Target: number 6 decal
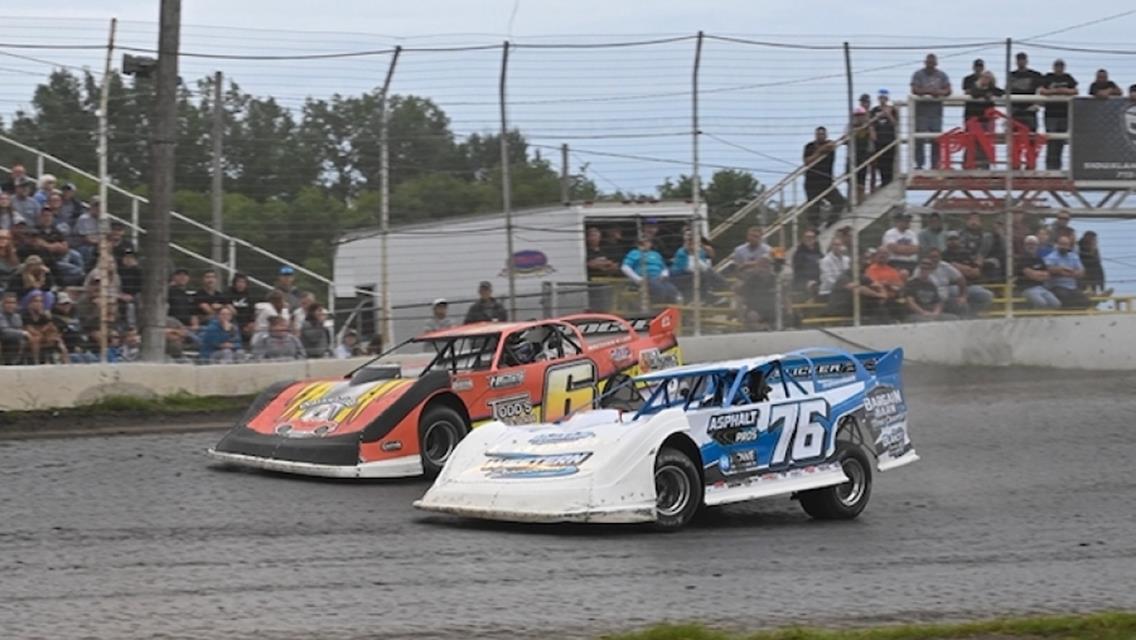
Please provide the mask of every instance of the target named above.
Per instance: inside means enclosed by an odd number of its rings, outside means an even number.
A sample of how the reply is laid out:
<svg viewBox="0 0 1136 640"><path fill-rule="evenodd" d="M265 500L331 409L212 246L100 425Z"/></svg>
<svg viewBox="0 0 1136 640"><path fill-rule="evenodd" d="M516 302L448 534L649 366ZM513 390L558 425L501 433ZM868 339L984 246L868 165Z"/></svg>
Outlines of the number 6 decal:
<svg viewBox="0 0 1136 640"><path fill-rule="evenodd" d="M596 395L596 366L590 359L550 367L546 372L543 402L542 420L548 422L562 418L573 410L592 402Z"/></svg>

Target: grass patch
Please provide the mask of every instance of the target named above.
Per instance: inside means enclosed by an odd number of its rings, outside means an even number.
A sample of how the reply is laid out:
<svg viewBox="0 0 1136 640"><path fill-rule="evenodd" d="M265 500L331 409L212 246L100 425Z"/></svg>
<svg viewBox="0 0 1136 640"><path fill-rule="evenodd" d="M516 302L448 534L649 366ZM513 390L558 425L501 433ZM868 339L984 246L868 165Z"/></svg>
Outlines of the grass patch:
<svg viewBox="0 0 1136 640"><path fill-rule="evenodd" d="M178 393L154 398L147 398L132 396L108 396L93 403L70 410L86 414L97 413L169 414L203 413L240 411L248 407L254 396L195 396L185 393Z"/></svg>
<svg viewBox="0 0 1136 640"><path fill-rule="evenodd" d="M663 625L635 632L602 636L603 640L1011 640L1133 640L1136 636L1136 613L1120 612L1105 612L1096 614L997 619L957 624L919 624L850 629L833 629L794 627L744 634L728 633L697 624Z"/></svg>

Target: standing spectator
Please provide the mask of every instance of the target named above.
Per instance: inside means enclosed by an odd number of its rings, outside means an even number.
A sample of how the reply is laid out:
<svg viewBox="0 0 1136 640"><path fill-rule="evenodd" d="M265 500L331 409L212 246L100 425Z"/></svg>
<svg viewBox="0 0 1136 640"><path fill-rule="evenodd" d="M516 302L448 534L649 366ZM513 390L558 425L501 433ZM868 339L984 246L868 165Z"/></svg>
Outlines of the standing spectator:
<svg viewBox="0 0 1136 640"><path fill-rule="evenodd" d="M304 352L303 346L299 340L290 330L290 323L283 315L272 316L268 321L268 331L256 335L253 340L252 349L255 357L262 360L291 360L303 358Z"/></svg>
<svg viewBox="0 0 1136 640"><path fill-rule="evenodd" d="M214 269L207 269L201 275L201 286L194 294L193 300L195 307L194 312L198 319L198 325L202 326L210 321L220 309L230 304L229 295L220 289L218 274Z"/></svg>
<svg viewBox="0 0 1136 640"><path fill-rule="evenodd" d="M299 305L300 298L302 293L295 285L295 271L293 267L286 265L280 267L274 288L282 293L286 304L289 310L295 310Z"/></svg>
<svg viewBox="0 0 1136 640"><path fill-rule="evenodd" d="M493 297L492 284L488 281L480 281L478 289L478 299L468 309L464 320L465 324L480 322L492 322L497 321L504 322L508 320L506 308Z"/></svg>
<svg viewBox="0 0 1136 640"><path fill-rule="evenodd" d="M195 292L187 288L190 282L190 275L187 269L179 268L173 272L167 293L168 309L167 315L176 319L183 325L194 330L198 328L194 300Z"/></svg>
<svg viewBox="0 0 1136 640"><path fill-rule="evenodd" d="M10 277L7 287L7 291L16 293L21 301L21 307L25 304L27 296L34 291L45 293L45 305L49 310L54 304L54 295L51 291L54 286L54 280L49 270L40 256L33 254L28 256L21 267Z"/></svg>
<svg viewBox="0 0 1136 640"><path fill-rule="evenodd" d="M47 205L48 200L50 196L55 190L57 180L54 175L45 173L39 177L38 189L33 197L41 208Z"/></svg>
<svg viewBox="0 0 1136 640"><path fill-rule="evenodd" d="M1055 239L1064 234L1069 234L1075 241L1076 237L1075 230L1070 226L1071 216L1067 211L1061 210L1057 215L1049 230L1051 238Z"/></svg>
<svg viewBox="0 0 1136 640"><path fill-rule="evenodd" d="M604 229L604 238L601 247L603 254L616 261L621 259L630 248L628 244L624 239L622 234L623 230L620 224L616 223Z"/></svg>
<svg viewBox="0 0 1136 640"><path fill-rule="evenodd" d="M885 232L881 242L887 261L893 268L907 270L908 274L912 272L919 261L920 245L918 235L910 227L912 216L904 211L900 211L893 216L894 226Z"/></svg>
<svg viewBox="0 0 1136 640"><path fill-rule="evenodd" d="M22 163L16 162L11 167L9 174L9 180L0 187L0 192L6 193L11 195L15 193L16 187L21 181L27 178L26 168Z"/></svg>
<svg viewBox="0 0 1136 640"><path fill-rule="evenodd" d="M22 314L23 326L29 337L29 347L33 364L42 364L45 352L58 354L61 360L66 360L67 349L49 311L45 307L44 293L37 291L31 293Z"/></svg>
<svg viewBox="0 0 1136 640"><path fill-rule="evenodd" d="M818 289L818 299L822 301L827 300L840 278L850 271L851 265L850 257L846 254L844 242L837 236L830 241L829 250L819 264L820 275Z"/></svg>
<svg viewBox="0 0 1136 640"><path fill-rule="evenodd" d="M81 200L76 197L77 193L74 183L67 183L62 186L60 193L61 203L56 212L57 217L69 225L74 225L86 210ZM92 203L97 202L97 196L92 198Z"/></svg>
<svg viewBox="0 0 1136 640"><path fill-rule="evenodd" d="M6 230L10 230L14 225L17 220L25 220L13 208L11 195L0 191L0 229Z"/></svg>
<svg viewBox="0 0 1136 640"><path fill-rule="evenodd" d="M857 106L853 112L848 132L850 148L854 148L856 166L852 165L852 153L847 154L847 169L849 173L855 172L854 185L857 203L862 203L864 199L866 182L868 177L869 167L866 161L871 155L875 140L875 132L869 121L868 109L862 106ZM850 196L853 187L849 186Z"/></svg>
<svg viewBox="0 0 1136 640"><path fill-rule="evenodd" d="M982 277L982 271L976 256L970 251L964 248L960 241L960 235L958 231L948 231L947 236L947 249L942 254L942 259L961 273L965 281L960 287L960 292L965 291L969 312L976 313L989 308L993 301L993 293L989 290L976 284L972 284L980 281Z"/></svg>
<svg viewBox="0 0 1136 640"><path fill-rule="evenodd" d="M964 112L964 123L973 120L978 122L982 130L988 134L993 132L995 128L994 120L988 115L988 110L994 106L995 98L1004 96L1005 92L997 87L994 73L985 70L978 78L975 83L966 90L967 95L972 98L965 103ZM977 167L984 169L989 168L989 160L980 145L976 146L974 162Z"/></svg>
<svg viewBox="0 0 1136 640"><path fill-rule="evenodd" d="M344 332L340 343L336 348L334 352L335 359L345 359L355 357L362 355L362 350L358 343L358 333L353 329L349 329Z"/></svg>
<svg viewBox="0 0 1136 640"><path fill-rule="evenodd" d="M672 281L678 288L684 297L692 299L693 295L693 279L694 269L698 269L700 277L701 301L706 302L711 299L713 291L727 290L729 286L721 276L713 270L710 256L704 247L697 247L697 258L692 260L690 255L696 251L694 238L692 232L688 231L684 235L684 245L676 251L671 261L670 276Z"/></svg>
<svg viewBox="0 0 1136 640"><path fill-rule="evenodd" d="M981 271L980 275L974 278L967 276L972 282L983 280L997 280L1001 269L1002 258L1004 252L1000 255L997 251L998 245L993 234L983 230L981 216L978 212L973 212L967 215L964 229L958 233L959 242L962 250L969 254L972 260L977 263Z"/></svg>
<svg viewBox="0 0 1136 640"><path fill-rule="evenodd" d="M803 151L803 163L812 166L806 171L805 182L806 201L813 202L808 211L810 225L819 228L820 222L821 203L827 202L831 208L828 223L832 224L839 218L839 214L846 209L847 203L844 198L833 185L833 170L835 159L836 145L827 139L827 130L824 126L816 128L814 140L806 144Z"/></svg>
<svg viewBox="0 0 1136 640"><path fill-rule="evenodd" d="M817 232L813 229L806 229L803 234L801 243L794 250L792 260L792 286L795 291L807 294L810 298L817 293L821 277L821 268L820 264L823 257L817 241Z"/></svg>
<svg viewBox="0 0 1136 640"><path fill-rule="evenodd" d="M23 178L15 182L15 191L11 199L11 206L16 213L30 224L34 223L42 207L37 202L32 195L33 183L30 179Z"/></svg>
<svg viewBox="0 0 1136 640"><path fill-rule="evenodd" d="M85 269L89 270L94 266L101 237L100 225L101 211L101 206L97 197L93 197L90 208L73 223L72 243L83 259ZM57 215L57 220L61 217Z"/></svg>
<svg viewBox="0 0 1136 640"><path fill-rule="evenodd" d="M1073 241L1068 235L1062 235L1056 239L1056 250L1045 257L1044 261L1050 275L1049 284L1050 291L1060 300L1063 308L1086 308L1091 306L1091 302L1081 289L1079 281L1085 274L1083 265L1077 253L1072 251Z"/></svg>
<svg viewBox="0 0 1136 640"><path fill-rule="evenodd" d="M331 336L326 325L327 312L318 302L310 305L307 311L300 335L302 346L303 344L307 358L325 358L331 354Z"/></svg>
<svg viewBox="0 0 1136 640"><path fill-rule="evenodd" d="M120 301L120 309L128 327L137 326L136 317L137 307L141 296L143 273L133 248L127 248L123 253L121 265L117 268L120 281L119 297Z"/></svg>
<svg viewBox="0 0 1136 640"><path fill-rule="evenodd" d="M242 339L239 326L233 321L234 313L231 307L226 306L218 309L214 316L210 318L202 331L200 352L199 356L202 362L221 363L234 363L242 353Z"/></svg>
<svg viewBox="0 0 1136 640"><path fill-rule="evenodd" d="M7 291L3 296L0 306L0 348L2 352L4 365L22 362L26 356L30 339L30 335L23 327L22 317L19 311L19 299L15 292Z"/></svg>
<svg viewBox="0 0 1136 640"><path fill-rule="evenodd" d="M270 323L273 318L280 317L291 327L292 321L291 311L286 305L284 293L278 289L273 289L266 295L266 300L255 305L255 314L253 340L255 341L257 336L265 334L270 330Z"/></svg>
<svg viewBox="0 0 1136 640"><path fill-rule="evenodd" d="M927 218L927 225L918 233L918 243L921 253L925 254L932 249L936 249L940 251L945 250L946 244L945 231L942 220L942 216L937 212L932 212Z"/></svg>
<svg viewBox="0 0 1136 640"><path fill-rule="evenodd" d="M443 298L437 298L432 302L431 309L431 316L424 325L422 333L428 333L449 328L454 326L454 321L448 317L448 301Z"/></svg>
<svg viewBox="0 0 1136 640"><path fill-rule="evenodd" d="M1018 52L1015 57L1016 67L1010 74L1008 81L1008 85L1011 95L1036 95L1043 84L1043 74L1028 67L1028 55L1024 52ZM1028 127L1031 132L1037 132L1037 113L1039 106L1035 103L1024 103L1014 102L1011 111L1014 120Z"/></svg>
<svg viewBox="0 0 1136 640"><path fill-rule="evenodd" d="M1106 296L1111 295L1111 290L1105 290L1105 276L1098 244L1098 237L1096 232L1091 230L1085 232L1078 242L1078 254L1084 269L1083 286L1095 293L1099 293Z"/></svg>
<svg viewBox="0 0 1136 640"><path fill-rule="evenodd" d="M586 264L588 280L617 277L620 273L620 264L608 254L605 247L602 243L602 235L599 229L595 227L588 227L586 234ZM612 305L613 293L610 285L595 283L588 286L589 308L593 311L608 311Z"/></svg>
<svg viewBox="0 0 1136 640"><path fill-rule="evenodd" d="M880 88L877 99L878 103L870 112L877 151L885 149L896 141L899 118L897 109L890 103L888 89ZM879 187L883 188L893 180L897 154L897 148L894 147L881 152L875 163L875 169L879 177Z"/></svg>
<svg viewBox="0 0 1136 640"><path fill-rule="evenodd" d="M1053 71L1044 76L1040 91L1041 95L1056 97L1071 97L1077 95L1077 80L1065 71L1065 62L1059 58L1053 62ZM1069 111L1069 103L1064 101L1046 103L1045 112L1045 125L1046 133L1067 133L1069 125L1068 115ZM1066 141L1049 138L1047 143L1046 160L1046 168L1050 170L1060 170L1062 165L1062 153Z"/></svg>
<svg viewBox="0 0 1136 640"><path fill-rule="evenodd" d="M1107 70L1102 68L1097 71L1094 82L1089 86L1089 95L1097 98L1106 99L1112 97L1118 97L1122 96L1122 91L1114 82L1110 80Z"/></svg>
<svg viewBox="0 0 1136 640"><path fill-rule="evenodd" d="M943 106L939 99L947 97L951 94L951 87L948 75L937 68L937 57L933 54L928 54L925 59L924 67L914 73L911 80L911 94L921 97L934 99L927 101L919 101L915 103L915 131L919 133L937 133L942 131ZM928 140L917 140L915 151L916 169L922 170L925 165L925 147ZM934 169L938 168L939 158L938 142L931 140L931 150L930 167Z"/></svg>
<svg viewBox="0 0 1136 640"><path fill-rule="evenodd" d="M228 293L229 301L235 312L235 320L241 330L244 340L247 344L252 337L255 321L255 311L249 286L248 276L244 273L236 272L233 277Z"/></svg>
<svg viewBox="0 0 1136 640"><path fill-rule="evenodd" d="M1038 242L1037 236L1029 235L1023 241L1024 253L1015 258L1016 273L1015 290L1024 297L1028 306L1035 309L1056 309L1061 307L1061 302L1047 287L1049 276L1045 261L1037 256Z"/></svg>
<svg viewBox="0 0 1136 640"><path fill-rule="evenodd" d="M0 292L2 292L11 278L19 269L21 265L17 251L10 231L5 229L0 229Z"/></svg>
<svg viewBox="0 0 1136 640"><path fill-rule="evenodd" d="M653 242L648 238L644 237L639 240L637 248L630 250L623 260L621 269L625 276L637 285L641 285L645 282L651 299L667 303L682 302L682 295L671 281L669 271L661 254L653 248Z"/></svg>
<svg viewBox="0 0 1136 640"><path fill-rule="evenodd" d="M907 319L915 322L949 320L955 320L955 316L944 312L944 303L939 294L938 288L930 279L930 274L933 268L931 262L925 257L920 262L914 276L907 282L904 292L908 314Z"/></svg>
<svg viewBox="0 0 1136 640"><path fill-rule="evenodd" d="M961 87L962 93L970 94L970 89L977 84L978 80L983 74L985 70L984 60L980 58L979 59L975 59L972 65L972 73L964 77Z"/></svg>

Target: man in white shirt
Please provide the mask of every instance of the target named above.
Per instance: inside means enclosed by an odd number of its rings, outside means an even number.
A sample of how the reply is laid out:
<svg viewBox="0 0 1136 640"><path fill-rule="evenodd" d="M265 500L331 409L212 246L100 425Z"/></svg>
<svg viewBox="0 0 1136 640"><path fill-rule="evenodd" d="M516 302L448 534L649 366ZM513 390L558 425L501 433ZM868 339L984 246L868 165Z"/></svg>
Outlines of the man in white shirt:
<svg viewBox="0 0 1136 640"><path fill-rule="evenodd" d="M846 254L843 241L839 238L834 238L830 243L828 253L820 260L820 279L818 289L818 299L825 300L831 293L835 284L851 267L850 258Z"/></svg>
<svg viewBox="0 0 1136 640"><path fill-rule="evenodd" d="M881 244L888 253L888 264L898 270L907 270L908 274L913 274L918 264L920 248L917 233L910 229L911 215L905 212L900 212L895 215L894 219L895 225L884 233Z"/></svg>

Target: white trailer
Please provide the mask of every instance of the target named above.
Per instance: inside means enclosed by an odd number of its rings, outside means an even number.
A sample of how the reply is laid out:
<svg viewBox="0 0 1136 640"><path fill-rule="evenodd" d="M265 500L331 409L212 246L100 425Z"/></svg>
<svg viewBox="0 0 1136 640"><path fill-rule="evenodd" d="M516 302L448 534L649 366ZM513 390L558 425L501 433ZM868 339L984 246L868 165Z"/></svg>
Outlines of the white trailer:
<svg viewBox="0 0 1136 640"><path fill-rule="evenodd" d="M485 280L493 285L494 294L507 308L509 264L514 270L518 317L524 319L540 316L542 283L551 281L581 283L586 281L585 227L591 224L603 228L620 222L633 232L624 234L627 244L633 243L635 225L656 217L661 228L681 226L695 217L692 203L669 201L665 202L583 203L521 210L513 213L514 257L507 261L505 217L503 213L482 214L393 227L388 238L391 298L394 336L385 336L386 344L418 334L430 312L430 302L440 297L449 300L450 316L460 323L470 303L477 297L478 282ZM340 237L333 264L337 298L353 298L356 288L376 291L372 309L381 308L382 256L380 230L374 228L351 231ZM704 208L699 218L706 220Z"/></svg>

